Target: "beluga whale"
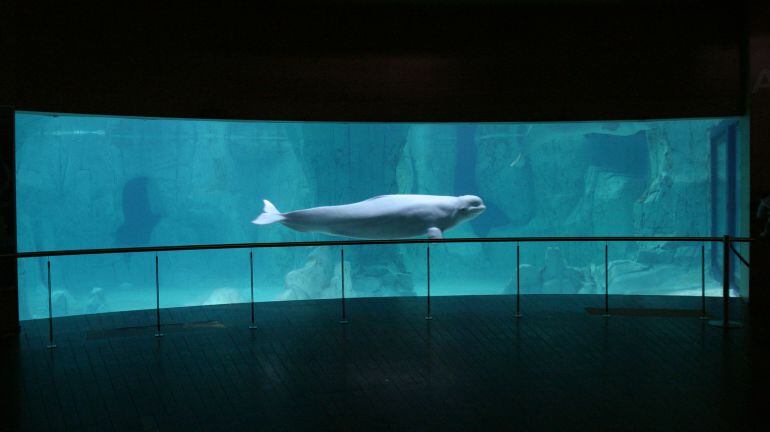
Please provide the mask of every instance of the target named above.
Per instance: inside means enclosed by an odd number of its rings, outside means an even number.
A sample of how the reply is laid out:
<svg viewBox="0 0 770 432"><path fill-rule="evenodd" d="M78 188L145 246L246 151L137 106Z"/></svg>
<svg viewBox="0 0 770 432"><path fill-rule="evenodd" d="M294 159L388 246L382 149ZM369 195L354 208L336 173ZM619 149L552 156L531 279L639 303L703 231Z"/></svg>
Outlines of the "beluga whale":
<svg viewBox="0 0 770 432"><path fill-rule="evenodd" d="M359 202L343 205L317 207L282 213L269 200L263 200L264 206L263 213L251 222L260 226L278 222L294 230L304 232L315 232L361 239L399 239L423 236L433 239L443 238L443 232L465 221L471 220L483 212L486 208L481 198L473 195L454 196L419 195L409 194L395 194L378 196Z"/></svg>

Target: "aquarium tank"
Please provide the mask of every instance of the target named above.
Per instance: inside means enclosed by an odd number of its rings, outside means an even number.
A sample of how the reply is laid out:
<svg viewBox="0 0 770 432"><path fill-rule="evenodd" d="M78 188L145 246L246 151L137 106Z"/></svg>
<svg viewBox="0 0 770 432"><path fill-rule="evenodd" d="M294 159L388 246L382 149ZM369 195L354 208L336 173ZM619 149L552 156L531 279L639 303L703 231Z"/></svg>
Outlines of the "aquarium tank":
<svg viewBox="0 0 770 432"><path fill-rule="evenodd" d="M250 222L261 213L266 198L283 211L356 202L384 194L477 195L485 201L486 212L445 232L444 237L567 236L713 236L745 234L748 216L741 211L747 185L745 144L739 118L533 123L375 123L238 121L113 117L20 112L16 114L16 155L18 247L22 252L102 248L260 242L322 241L341 238L318 233L294 231L280 224L256 225ZM250 298L250 252L253 256L254 299L259 302L339 298L341 281L340 246L159 252L160 308L247 302ZM60 316L155 308L155 252L51 257L52 313ZM707 295L721 294L721 244L658 242L614 242L608 244L610 295L701 295L701 259L704 254ZM431 245L431 295L505 295L515 291L516 243L456 243ZM604 292L604 242L521 242L520 280L522 294L598 294ZM347 297L426 296L426 245L420 244L346 246L344 258ZM22 320L48 317L47 257L19 259L19 309ZM745 271L735 266L733 291L739 289Z"/></svg>

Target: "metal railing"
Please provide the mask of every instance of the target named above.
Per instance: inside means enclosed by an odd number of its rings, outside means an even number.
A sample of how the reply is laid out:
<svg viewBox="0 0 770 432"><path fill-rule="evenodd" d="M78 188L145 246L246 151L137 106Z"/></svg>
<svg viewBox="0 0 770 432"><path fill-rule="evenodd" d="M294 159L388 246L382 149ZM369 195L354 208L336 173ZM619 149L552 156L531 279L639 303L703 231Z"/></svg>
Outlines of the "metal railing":
<svg viewBox="0 0 770 432"><path fill-rule="evenodd" d="M744 243L753 241L748 237L733 237L726 235L719 237L653 236L604 236L582 237L502 237L480 238L408 239L384 240L346 240L242 243L165 246L89 249L59 250L1 254L0 258L22 259L46 257L48 277L49 341L48 348L54 348L53 331L51 267L50 257L64 256L155 252L156 313L156 337L163 336L160 317L160 293L158 252L166 252L200 250L249 249L251 321L249 327L256 330L254 307L254 291L253 248L318 247L340 246L341 298L341 324L347 324L345 283L344 246L373 245L426 244L427 303L425 319L432 320L430 298L430 245L446 243L516 243L516 271L515 318L521 318L520 243L547 242L604 242L604 318L610 317L609 300L609 243L618 242L678 242L701 243L701 319L707 319L705 287L705 243L719 242L723 244L722 270L723 278L722 306L723 310L722 319L709 321L711 325L724 328L736 328L741 326L740 322L730 321L729 316L730 252L734 253L745 266L749 267L749 262L742 257L734 247L734 243Z"/></svg>

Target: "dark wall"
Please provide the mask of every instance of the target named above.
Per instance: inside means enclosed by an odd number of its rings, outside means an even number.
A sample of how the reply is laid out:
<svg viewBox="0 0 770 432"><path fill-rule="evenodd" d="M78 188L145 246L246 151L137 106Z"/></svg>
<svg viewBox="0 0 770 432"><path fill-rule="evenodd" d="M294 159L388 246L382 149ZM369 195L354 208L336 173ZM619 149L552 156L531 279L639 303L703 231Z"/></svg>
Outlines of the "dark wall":
<svg viewBox="0 0 770 432"><path fill-rule="evenodd" d="M750 178L751 188L751 209L755 211L761 198L770 194L770 2L762 1L754 1L750 16L751 35L750 40L750 68L748 81L751 146L750 152L751 164ZM770 318L770 268L766 265L770 260L770 238L752 243L750 250L751 261L759 264L752 266L750 274L751 304L753 310L763 317ZM764 229L765 221L754 219L751 225L751 236L757 238Z"/></svg>
<svg viewBox="0 0 770 432"><path fill-rule="evenodd" d="M740 2L692 0L646 1L517 1L452 1L306 2L285 0L260 2L261 7L244 12L189 5L185 9L157 7L120 11L108 2L101 6L78 9L69 4L36 6L35 2L19 2L9 21L14 27L15 83L0 96L0 101L24 110L157 116L277 119L396 120L532 120L714 116L744 112L740 43L744 37L744 14Z"/></svg>
<svg viewBox="0 0 770 432"><path fill-rule="evenodd" d="M0 106L0 254L16 253L16 218L15 195L15 176L14 145L14 132L13 111L8 107ZM18 331L18 299L16 259L0 258L0 337Z"/></svg>

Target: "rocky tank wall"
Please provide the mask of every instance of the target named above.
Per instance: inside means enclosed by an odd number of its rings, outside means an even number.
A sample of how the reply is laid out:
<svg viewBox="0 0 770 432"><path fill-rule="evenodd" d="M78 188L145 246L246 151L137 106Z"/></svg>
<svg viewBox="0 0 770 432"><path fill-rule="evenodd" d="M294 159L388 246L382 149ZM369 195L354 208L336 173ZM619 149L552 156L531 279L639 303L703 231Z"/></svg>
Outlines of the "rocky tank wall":
<svg viewBox="0 0 770 432"><path fill-rule="evenodd" d="M279 224L259 226L250 223L262 210L261 199L269 199L282 211L349 203L384 194L479 195L488 209L479 217L445 232L446 237L637 235L710 236L738 211L716 203L726 195L731 159L720 157L715 164L712 154L728 144L715 138L715 133L737 119L700 119L630 122L462 124L251 122L154 119L17 113L16 122L18 240L21 251L217 243L265 242L333 239L325 234L293 231ZM155 307L154 253L52 257L53 312L57 316ZM158 255L162 307L242 302L249 300L249 250L164 252ZM700 293L700 244L630 243L610 244L610 282L613 293L693 295ZM274 248L253 250L256 301L337 298L340 294L340 248L322 248ZM432 295L511 293L514 288L515 246L508 244L453 244L432 246ZM595 293L604 290L604 244L521 244L523 293ZM353 246L345 249L346 295L363 297L425 295L425 247L415 245ZM48 316L46 259L20 260L20 314L23 320ZM711 257L718 252L707 248L707 292L717 294L721 288Z"/></svg>

